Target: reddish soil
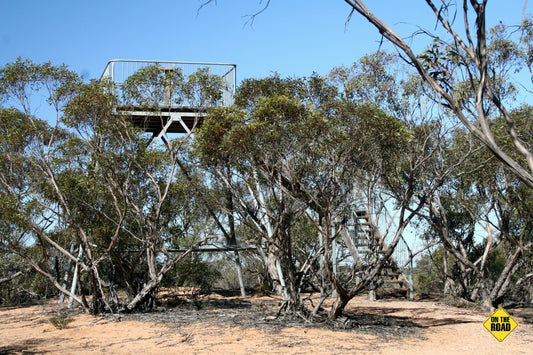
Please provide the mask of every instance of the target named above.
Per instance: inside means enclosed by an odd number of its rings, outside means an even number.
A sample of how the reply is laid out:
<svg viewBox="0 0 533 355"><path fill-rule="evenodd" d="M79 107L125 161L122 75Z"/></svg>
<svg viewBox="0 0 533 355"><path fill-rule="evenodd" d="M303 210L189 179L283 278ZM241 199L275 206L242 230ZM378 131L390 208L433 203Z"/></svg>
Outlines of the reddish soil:
<svg viewBox="0 0 533 355"><path fill-rule="evenodd" d="M96 317L65 309L55 301L49 301L45 304L25 307L0 307L0 354L39 354L46 353L69 354L129 354L133 353L152 354L303 354L465 354L533 354L533 308L515 308L507 310L519 325L502 343L498 342L482 325L491 312L453 306L434 300L417 301L395 300L370 301L365 297L358 297L349 304L346 316L331 324L312 324L296 319L276 318L277 299L268 297L252 297L248 298L222 297L213 295L194 305L177 305L173 308L145 314L101 316ZM73 320L63 329L57 329L49 320L58 315L67 316Z"/></svg>

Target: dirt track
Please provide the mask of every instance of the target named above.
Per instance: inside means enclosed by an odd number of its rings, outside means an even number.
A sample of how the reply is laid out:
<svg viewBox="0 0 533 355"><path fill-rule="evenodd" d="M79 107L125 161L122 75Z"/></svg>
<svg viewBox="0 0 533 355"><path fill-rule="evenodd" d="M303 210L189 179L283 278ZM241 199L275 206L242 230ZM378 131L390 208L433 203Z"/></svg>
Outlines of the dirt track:
<svg viewBox="0 0 533 355"><path fill-rule="evenodd" d="M371 353L394 354L533 354L533 309L507 309L520 326L500 344L482 325L491 313L450 306L436 301L422 301L414 302L393 300L369 301L363 297L355 298L349 305L347 315L328 327L307 324L295 320L277 319L275 315L277 300L268 297L256 298L223 298L213 296L203 303L200 309L180 306L166 311L145 314L97 317L76 313L67 314L73 321L64 329L57 329L48 321L54 316L67 313L51 300L47 304L20 308L0 308L0 354L35 354L40 353L75 354L129 354L133 353L156 354L308 354L364 354Z"/></svg>

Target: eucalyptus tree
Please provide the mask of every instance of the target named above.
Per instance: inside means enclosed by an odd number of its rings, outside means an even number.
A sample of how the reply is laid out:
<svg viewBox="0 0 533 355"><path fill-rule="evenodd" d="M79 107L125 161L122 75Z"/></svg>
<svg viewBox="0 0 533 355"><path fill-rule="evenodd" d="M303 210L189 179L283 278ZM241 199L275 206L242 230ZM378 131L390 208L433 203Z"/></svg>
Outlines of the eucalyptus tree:
<svg viewBox="0 0 533 355"><path fill-rule="evenodd" d="M341 313L344 306L355 294L369 287L398 245L408 249L410 259L436 243L436 239L424 241L419 238L408 242L405 233L407 227L427 210L428 202L437 192L453 168L430 169L442 159L450 130L441 122L446 113L439 109L427 95L427 88L413 73L408 66L402 65L397 55L381 51L363 57L349 67L334 68L330 73L329 80L340 88L344 100L357 109L340 115L348 127L343 130L350 136L352 160L357 168L354 173L358 182L357 188L362 194L360 199L388 244L387 253L382 257L378 254L374 255L374 262L369 262L364 269L359 270L361 275L341 290L344 300L339 299L337 313ZM424 243L419 250L413 250L413 244Z"/></svg>
<svg viewBox="0 0 533 355"><path fill-rule="evenodd" d="M444 109L440 125L453 130L448 117L454 117L497 158L504 163L487 175L503 177L489 195L484 187L491 180L481 179L482 185L473 184L471 179L481 171L487 171L482 166L491 160L488 154L481 163L479 159L481 147L472 142L463 144L453 152L455 161L451 163L449 150L441 150L442 161L453 164L446 166L440 163L433 166L441 172L449 172L438 179L443 187L436 191L421 215L431 216L431 222L448 252L452 253L457 261L458 274L455 278L455 293L470 299L480 299L488 305L496 305L509 288L513 266L520 264L521 255L530 253L530 244L522 241L507 260L506 266L493 281L487 278L488 261L493 253L497 253L494 233L500 234L500 242L509 233L500 231L509 223L496 223L494 219L504 221L510 217L500 217L503 206L510 207L511 203L496 203L492 193L496 193L506 201L518 183L521 191L531 188L531 146L528 131L531 118L528 114L516 114L522 103L516 101L520 90L512 76L525 67L530 68L531 38L531 21L525 17L521 26L506 26L501 23L488 31L485 22L487 1L464 1L461 8L456 2L426 1L442 31L431 34L425 30L420 33L429 35L432 43L418 55L413 54L411 46L363 5L363 1L347 1L353 9L368 19L388 39L398 48L407 62L414 67L427 86L438 94L437 104ZM462 39L459 35L460 21L454 21L457 12L462 12L466 37ZM469 22L475 19L476 31L471 33ZM512 178L504 169L511 171L523 184ZM464 132L446 140L451 143ZM448 277L446 287L452 286L452 277ZM475 169L470 161L475 161L479 164ZM471 166L470 172L464 170L464 166ZM468 181L465 186L458 181ZM484 242L479 243L479 234ZM428 170L434 169L428 164ZM521 223L529 219L525 217Z"/></svg>
<svg viewBox="0 0 533 355"><path fill-rule="evenodd" d="M79 78L64 67L54 67L48 63L41 65L35 64L28 60L19 59L14 63L8 64L0 70L1 96L3 102L16 107L1 109L2 121L2 170L0 174L2 199L5 204L1 217L2 228L10 232L2 236L3 249L20 256L27 264L40 273L65 294L69 294L81 303L81 298L76 297L61 285L57 276L51 266L50 246L54 246L58 253L72 260L76 260L75 256L58 243L56 230L62 227L62 220L53 219L60 209L59 204L49 198L55 191L60 193L55 174L54 167L62 168L62 164L56 160L56 153L66 141L68 136L67 132L57 127L52 127L45 121L35 117L32 108L36 94L43 95L52 103L58 116L63 97L60 92L70 92L80 85ZM41 249L41 254L30 253L28 249L36 245ZM86 271L90 268L84 263L82 266Z"/></svg>
<svg viewBox="0 0 533 355"><path fill-rule="evenodd" d="M116 114L114 108L119 104L108 81L82 83L75 74L62 67L55 67L49 64L39 65L20 60L1 69L2 97L9 105L19 101L19 109L11 108L2 109L2 164L0 174L2 200L8 206L2 212L2 228L12 231L2 237L2 246L21 257L34 269L45 276L55 287L94 314L104 311L130 311L152 307L155 290L165 275L191 251L176 254L169 251L171 246L192 233L192 222L205 215L194 193L195 178L184 174L179 168L186 150L182 140L168 140L165 149L147 148L147 140L137 128L133 127L128 116ZM48 90L47 97L61 118L53 126L32 114L30 95ZM69 259L79 271L75 279L81 282L80 292L68 290L61 280L66 270L54 266L51 257L59 257L65 265ZM122 301L116 297L116 288L125 288L128 298ZM39 247L41 254L29 253L29 249ZM206 238L205 233L196 243Z"/></svg>
<svg viewBox="0 0 533 355"><path fill-rule="evenodd" d="M500 83L508 80L509 68L520 70L522 65L530 68L531 28L530 22L526 20L519 29L519 40L525 50L521 51L509 39L514 30L508 27L505 35L500 35L491 43L488 35L487 22L488 0L441 1L426 0L425 2L436 21L436 31L432 33L426 29L417 33L427 35L428 43L426 50L416 55L413 47L390 26L380 19L366 4L364 0L345 0L354 13L358 13L365 18L378 30L380 34L397 48L407 62L415 68L419 75L436 94L441 104L449 109L465 128L479 140L520 179L531 189L533 185L533 154L531 150L516 131L516 124L511 114L510 103ZM490 122L494 112L505 119L507 127L506 134L511 141L513 150L521 159L512 156L498 144ZM504 57L491 55L491 44L505 49ZM502 59L507 61L502 68Z"/></svg>
<svg viewBox="0 0 533 355"><path fill-rule="evenodd" d="M77 168L89 179L76 191L91 191L88 197L76 199L84 202L89 215L94 215L97 228L93 241L102 251L101 261L107 260L121 277L128 294L128 302L118 308L127 311L151 306L155 290L164 276L185 254L173 254L168 251L175 239L187 235L201 205L195 204L192 184L179 170L178 161L180 157L181 141L168 141L164 150L147 148L147 140L129 122L128 116L116 116L112 109L117 103L105 104L110 98L103 89L105 84L95 82L86 86L68 105L64 119L67 125L76 131L78 140L75 149L84 152L90 159Z"/></svg>
<svg viewBox="0 0 533 355"><path fill-rule="evenodd" d="M379 62L366 57L350 68L338 68L332 72L332 79L344 86L352 98L361 99L373 94L384 108L400 117L418 132L435 131L425 140L425 146L434 152L433 158L424 161L423 174L416 184L433 188L416 194L412 197L422 196L425 201L424 207L418 210L417 215L432 226L432 239L440 240L445 248L444 253L452 253L456 265L447 265L447 257L442 258L445 277L445 291L473 300L479 300L488 305L496 305L511 288L513 276L523 262L522 255L530 253L530 245L520 237L512 237L509 244L505 241L509 232L503 232L500 228L508 228L510 212L501 213L509 208L524 211L508 202L518 184L521 194L528 190L527 183L514 179L505 166L497 163L489 151L467 138L473 137L455 127L449 116L453 113L449 105L430 106L416 114L410 107L420 108L431 102L430 91L423 82L418 82L411 77L389 95L394 76L389 66L394 62L383 53ZM491 90L510 103L516 96L517 90L509 76L516 64L524 61L519 45L508 38L508 29L500 25L491 29L487 44L487 55L490 59L492 78ZM518 153L514 144L506 129L507 119L495 118L499 111L492 108L486 110L484 118L489 125L496 145L508 156L523 166L527 165L526 158ZM531 117L526 109L521 108L508 114L514 123L515 134L525 147L531 147L529 133ZM472 100L468 82L448 78L450 87L463 110L469 110ZM502 249L502 245L521 245L505 249L512 257L506 259L505 268L499 269L489 264ZM437 40L433 47L419 55L422 61L429 66L434 51L442 50L443 44ZM379 84L385 90L377 94L365 88L357 89L364 81ZM413 106L405 96L411 92L421 99ZM456 72L438 71L434 66L434 76L449 75ZM393 175L384 182L401 181L401 175ZM525 272L521 284L526 287L529 273ZM523 224L530 217L522 215L522 220L516 220ZM388 184L390 191L406 191L395 189L393 184ZM387 68L379 67L380 62L387 63ZM528 198L523 195L518 199L525 202ZM400 93L401 97L394 99L396 93ZM497 244L495 234L500 234ZM418 157L425 156L422 150ZM489 166L498 167L489 171Z"/></svg>
<svg viewBox="0 0 533 355"><path fill-rule="evenodd" d="M160 127L164 127L168 122L168 116L164 112L178 107L195 108L197 114L205 114L208 109L220 105L222 98L222 93L228 89L222 77L210 73L208 68L200 68L196 71L186 76L179 67L164 67L157 63L152 65L147 65L128 77L120 89L122 96L122 103L133 110L140 108L148 110L161 120ZM232 201L231 194L226 193L221 198L226 200L227 211L217 208L210 200L208 195L217 194L215 186L208 187L208 182L203 180L200 184L195 176L195 169L188 153L189 149L188 142L190 135L180 138L178 145L168 144L168 136L164 134L163 139L171 157L175 159L181 173L193 185L192 189L198 200L206 210L218 230L219 234L223 235L227 245L236 245L237 243L231 205ZM246 295L238 251L234 251L242 296ZM200 115L196 115L194 126L198 125Z"/></svg>
<svg viewBox="0 0 533 355"><path fill-rule="evenodd" d="M389 115L374 104L364 101L354 101L342 96L337 88L318 76L300 79L283 79L275 75L261 80L246 80L240 88L235 100L237 107L213 110L196 135L197 151L203 162L209 166L214 180L222 181L233 193L240 224L252 228L272 279L279 280L280 294L285 281L287 286L287 307L291 310L301 311L310 316L316 315L323 301L334 289L337 293L337 302L329 315L332 319L340 314L349 300L365 289L385 265L406 226L416 213L408 209L413 203L412 198L417 192L411 170L404 172L408 178L401 179L401 162L405 163L404 152L410 152L413 163L407 167L417 171L423 168L426 155L408 148L413 139L408 126L400 120ZM394 230L393 244L384 257L375 257L364 269L352 264L347 275L333 271L334 255L333 244L341 238L337 228L342 228L351 214L374 203L357 190L370 180L366 186L376 194L378 184L385 190L386 180L405 193L398 202L401 206L400 226ZM303 283L312 280L309 273L312 269L326 274L326 285L322 290L322 301L311 310L304 307L300 293ZM296 249L293 241L295 228L303 218L307 220L306 233L313 234L302 239L312 242L313 247L305 249L305 257L295 257ZM417 204L425 204L422 198Z"/></svg>
<svg viewBox="0 0 533 355"><path fill-rule="evenodd" d="M106 201L107 209L91 206L94 211L112 227L101 247L113 256L111 267L120 269L125 277L129 297L126 303L120 306L118 310L129 311L151 307L154 299L154 293L165 275L197 245L210 237L209 229L199 232L194 224L206 225L202 222L208 215L197 193L199 180L188 164L187 136L164 140L164 147L148 147L148 143L139 130L131 126L128 114L116 115L113 110L116 102L109 107L102 105L97 98L106 100L115 98L106 94L106 82L91 83L70 102L65 113L65 122L83 137L83 147L91 157L95 174L103 183L105 190L102 197ZM164 99L185 100L200 100L199 105L209 105L221 97L221 80L202 72L187 81L177 72L170 78L166 69L156 66L142 69L127 80L121 92L127 97L156 109L161 107L161 94L165 95ZM171 251L173 246L180 243L180 238L193 242L189 250L181 254ZM92 112L104 106L104 112Z"/></svg>
<svg viewBox="0 0 533 355"><path fill-rule="evenodd" d="M439 186L427 200L426 206L418 212L419 219L426 222L419 225L427 227L423 237L440 240L441 245L437 251L431 254L435 261L443 265L435 265L440 274L439 281L442 292L480 303L487 307L497 306L520 292L525 298L530 297L531 244L530 219L530 189L512 173L466 130L457 128L450 133L439 150L438 159L426 161L426 173L435 176ZM510 113L516 123L516 128L523 140L529 144L531 124L530 108L524 107ZM499 145L515 158L521 160L519 156L513 155L512 143L505 136L505 123L502 118L495 118L491 123ZM429 274L427 280L436 275Z"/></svg>
<svg viewBox="0 0 533 355"><path fill-rule="evenodd" d="M511 173L482 146L478 143L466 132L458 130L455 134L445 157L447 163L455 161L460 153L473 147L472 154L457 167L440 193L430 206L430 220L443 240L445 247L457 258L457 273L450 272L448 277L452 293L471 300L483 302L487 307L497 306L519 289L526 290L531 283L531 267L530 263L533 245L531 238L531 191L524 183ZM531 108L526 106L511 112L518 133L528 146L531 141ZM497 135L497 143L518 160L523 159L513 151L512 144L505 134L505 123L503 118L496 118L492 123L494 131ZM497 256L501 254L506 256L502 259Z"/></svg>
<svg viewBox="0 0 533 355"><path fill-rule="evenodd" d="M251 230L257 237L256 243L260 248L266 267L278 293L287 297L287 302L296 308L300 306L296 268L291 253L291 227L302 212L302 205L290 197L281 187L280 167L296 152L290 150L298 137L289 135L300 131L295 126L306 119L310 114L306 107L287 95L260 96L254 94L246 98L241 90L235 101L254 100L253 104L241 109L237 107L212 110L196 136L197 153L209 170L214 181L220 181L231 193L219 207L226 209L232 216L234 212L239 224ZM278 81L277 76L257 82L248 81L244 86L246 89L257 88L268 81ZM281 84L278 88L284 90L289 88L290 80ZM282 258L287 274L282 269Z"/></svg>
<svg viewBox="0 0 533 355"><path fill-rule="evenodd" d="M514 120L510 114L511 107L495 86L501 79L499 68L498 57L490 57L489 50L487 24L487 16L488 0L465 0L461 1L433 0L423 1L433 15L436 25L433 32L418 24L416 31L406 38L397 33L391 25L386 23L370 8L365 0L344 0L351 10L348 21L357 13L370 22L384 39L389 41L401 54L403 59L412 66L438 97L439 103L451 110L460 123L478 139L502 162L531 188L533 187L533 154L516 133ZM497 111L506 121L507 133L513 144L514 150L524 157L524 163L512 158L497 144L489 123L491 110ZM523 17L523 22L520 27L518 40L522 46L521 51L513 53L514 49L510 47L508 54L514 57L518 54L519 60L515 61L517 71L527 67L531 73L532 64L531 55L531 47L532 32L531 21ZM406 39L423 36L428 39L426 50L417 54L414 42ZM271 5L268 0L262 9L249 16L251 22ZM200 8L216 1L212 0L206 0ZM511 27L507 27L509 36L515 31ZM404 24L401 20L395 24ZM464 101L466 91L468 99Z"/></svg>

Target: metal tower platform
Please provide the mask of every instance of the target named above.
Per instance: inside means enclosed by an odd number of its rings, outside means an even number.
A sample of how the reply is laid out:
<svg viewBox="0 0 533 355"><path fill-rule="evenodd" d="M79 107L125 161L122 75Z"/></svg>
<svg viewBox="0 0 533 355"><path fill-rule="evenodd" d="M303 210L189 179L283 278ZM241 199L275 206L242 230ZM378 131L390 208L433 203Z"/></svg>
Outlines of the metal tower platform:
<svg viewBox="0 0 533 355"><path fill-rule="evenodd" d="M236 64L168 61L134 60L115 59L108 62L101 79L109 79L114 86L116 95L120 101L115 113L126 115L134 125L153 135L157 140L167 133L190 134L192 129L202 124L207 108L215 106L232 106L236 87ZM185 82L192 75L202 70L211 75L215 75L222 79L224 86L221 100L214 105L208 106L201 106L194 102L182 100L178 103L171 101L167 92L168 88L164 87L165 95L158 102L154 102L150 105L142 104L135 102L125 102L123 88L125 81L132 75L149 66L159 68L163 72L170 72L179 71Z"/></svg>

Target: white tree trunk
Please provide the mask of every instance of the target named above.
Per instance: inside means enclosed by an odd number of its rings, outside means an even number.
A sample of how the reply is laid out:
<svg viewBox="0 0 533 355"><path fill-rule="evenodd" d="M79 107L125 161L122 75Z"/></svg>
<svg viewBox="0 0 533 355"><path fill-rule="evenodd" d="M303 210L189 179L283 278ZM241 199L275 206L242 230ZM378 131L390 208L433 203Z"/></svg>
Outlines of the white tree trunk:
<svg viewBox="0 0 533 355"><path fill-rule="evenodd" d="M242 267L239 254L238 251L234 251L235 256L235 260L237 272L241 295L241 297L246 297L246 293L243 276Z"/></svg>
<svg viewBox="0 0 533 355"><path fill-rule="evenodd" d="M76 293L78 277L78 267L79 269L78 263L76 263L73 275L73 277L70 292L72 296ZM68 309L72 309L73 303L73 298L71 295L68 300ZM79 248L78 255L77 259L80 260L83 254L83 250L80 244Z"/></svg>

